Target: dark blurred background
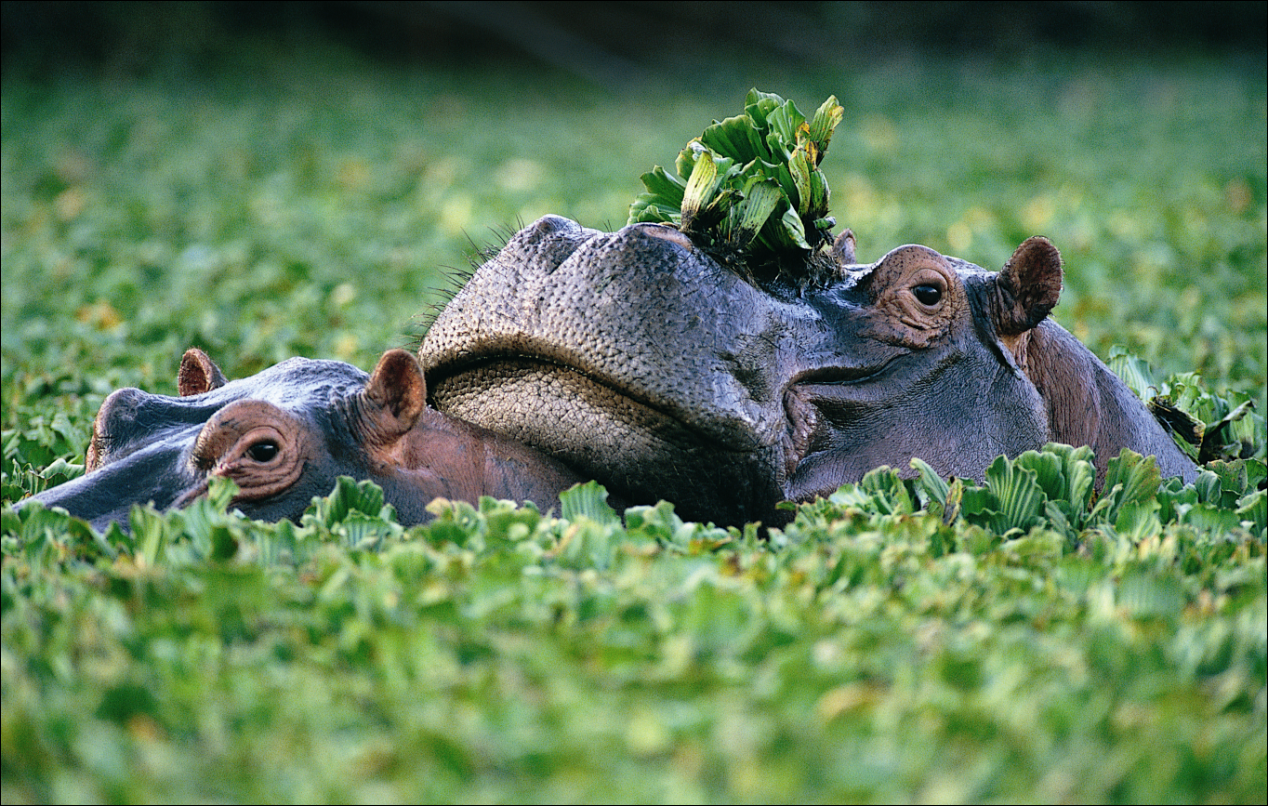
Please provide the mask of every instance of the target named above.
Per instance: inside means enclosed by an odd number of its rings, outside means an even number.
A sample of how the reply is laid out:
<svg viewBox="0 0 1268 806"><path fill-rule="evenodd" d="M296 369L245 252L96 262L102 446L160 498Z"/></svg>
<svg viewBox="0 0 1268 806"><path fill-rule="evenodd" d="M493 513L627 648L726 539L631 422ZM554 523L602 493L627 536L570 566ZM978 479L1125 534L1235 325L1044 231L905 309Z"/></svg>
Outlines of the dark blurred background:
<svg viewBox="0 0 1268 806"><path fill-rule="evenodd" d="M388 61L539 63L614 90L670 80L685 82L734 60L780 63L794 70L800 64L839 64L910 50L1006 59L1023 53L1031 58L1049 48L1188 55L1214 51L1239 53L1262 67L1268 2L1141 3L1137 2L918 2L896 3L858 2L287 2L94 3L93 2L3 2L3 68L45 73L86 69L136 75L181 61L181 68L212 67L229 42L279 41L294 45L319 35Z"/></svg>

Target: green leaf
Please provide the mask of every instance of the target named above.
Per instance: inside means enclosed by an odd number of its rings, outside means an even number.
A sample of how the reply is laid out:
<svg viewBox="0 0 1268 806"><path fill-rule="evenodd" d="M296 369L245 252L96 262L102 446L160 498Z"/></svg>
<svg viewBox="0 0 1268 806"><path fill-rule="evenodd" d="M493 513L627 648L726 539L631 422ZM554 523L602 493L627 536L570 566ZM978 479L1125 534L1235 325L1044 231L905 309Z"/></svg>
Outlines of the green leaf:
<svg viewBox="0 0 1268 806"><path fill-rule="evenodd" d="M342 476L337 479L335 487L331 494L323 498L314 498L302 519L305 524L311 523L327 529L332 529L349 517L350 513L360 513L377 517L392 511L389 505L385 507L382 489L369 480L358 481L346 476Z"/></svg>
<svg viewBox="0 0 1268 806"><path fill-rule="evenodd" d="M776 228L776 237L778 241L787 247L809 251L811 248L806 239L806 232L802 221L796 210L789 208L780 218L777 223L773 222Z"/></svg>
<svg viewBox="0 0 1268 806"><path fill-rule="evenodd" d="M843 119L844 109L838 102L836 96L832 95L817 109L810 124L809 137L815 143L818 153L818 159L816 166L821 161L828 148L830 141L835 129Z"/></svg>
<svg viewBox="0 0 1268 806"><path fill-rule="evenodd" d="M833 131L844 115L834 97L822 104L809 124L793 102L753 89L747 96L745 114L716 121L681 151L675 161L676 179L658 166L641 177L647 192L636 197L629 210L629 222L654 222L674 224L702 247L724 246L741 252L738 262L756 274L776 273L803 284L823 279L826 274L820 263L810 260L810 252L831 243L835 218L829 214L830 190L819 168Z"/></svg>
<svg viewBox="0 0 1268 806"><path fill-rule="evenodd" d="M1240 521L1248 527L1260 540L1264 539L1266 529L1268 529L1268 490L1258 490L1239 499L1236 514Z"/></svg>
<svg viewBox="0 0 1268 806"><path fill-rule="evenodd" d="M1130 501L1119 508L1114 524L1115 532L1137 544L1148 538L1158 535L1163 528L1157 515L1160 505L1156 499Z"/></svg>
<svg viewBox="0 0 1268 806"><path fill-rule="evenodd" d="M1017 458L1017 463L1034 471L1036 481L1045 494L1047 501L1061 512L1063 519L1074 530L1081 529L1086 520L1096 478L1096 472L1092 450L1084 445L1076 448L1058 443L1049 443L1041 452L1027 451Z"/></svg>
<svg viewBox="0 0 1268 806"><path fill-rule="evenodd" d="M795 206L800 217L805 215L810 211L812 194L811 187L811 174L812 168L811 161L804 150L799 148L793 154L789 162L789 170L796 189Z"/></svg>
<svg viewBox="0 0 1268 806"><path fill-rule="evenodd" d="M992 526L1002 536L1015 529L1025 532L1040 522L1046 496L1037 481L1035 471L1002 457L998 457L985 471L987 485L998 501L1000 508Z"/></svg>
<svg viewBox="0 0 1268 806"><path fill-rule="evenodd" d="M575 520L579 518L587 518L598 523L607 525L619 523L620 519L615 510L607 504L608 494L605 488L596 482L592 481L576 485L560 494L561 507L563 520Z"/></svg>
<svg viewBox="0 0 1268 806"><path fill-rule="evenodd" d="M905 484L894 469L887 467L881 467L868 472L858 486L872 498L885 514L908 514L914 512L916 507Z"/></svg>
<svg viewBox="0 0 1268 806"><path fill-rule="evenodd" d="M741 211L740 218L735 227L732 239L746 245L753 239L766 223L783 198L781 190L773 179L755 177L745 189L745 200L738 209Z"/></svg>
<svg viewBox="0 0 1268 806"><path fill-rule="evenodd" d="M771 161L771 154L752 119L746 115L727 118L708 127L699 138L702 143L716 152L730 156L739 163L746 164L758 160Z"/></svg>
<svg viewBox="0 0 1268 806"><path fill-rule="evenodd" d="M214 525L210 531L210 541L211 549L208 556L213 560L222 561L227 561L232 559L237 555L240 544L232 530L223 525Z"/></svg>
<svg viewBox="0 0 1268 806"><path fill-rule="evenodd" d="M652 194L641 194L630 208L629 219L631 223L641 222L646 223L664 223L678 225L681 221L681 215L677 204L671 207L658 203L659 197Z"/></svg>
<svg viewBox="0 0 1268 806"><path fill-rule="evenodd" d="M697 153L690 178L685 188L682 204L682 214L685 222L696 216L702 208L709 204L717 190L718 184L718 167L713 153L706 149Z"/></svg>
<svg viewBox="0 0 1268 806"><path fill-rule="evenodd" d="M158 565L164 557L165 549L172 539L170 532L171 528L167 520L151 506L138 506L132 506L129 522L138 549L137 558L141 565L151 567Z"/></svg>
<svg viewBox="0 0 1268 806"><path fill-rule="evenodd" d="M1155 497L1162 481L1153 456L1144 457L1126 448L1108 462L1103 488L1103 495L1094 510L1093 516L1099 515L1103 522L1115 523L1123 507L1129 504L1152 501Z"/></svg>
<svg viewBox="0 0 1268 806"><path fill-rule="evenodd" d="M381 517L369 515L363 512L352 511L331 531L342 536L344 545L349 549L373 551L381 547L384 539L402 530L399 524L387 522Z"/></svg>
<svg viewBox="0 0 1268 806"><path fill-rule="evenodd" d="M1143 570L1137 570L1126 573L1118 587L1118 602L1135 617L1155 617L1170 618L1179 615L1185 604L1184 593L1178 582L1170 577L1161 577Z"/></svg>
<svg viewBox="0 0 1268 806"><path fill-rule="evenodd" d="M652 171L643 174L641 180L648 191L653 197L661 197L666 202L681 206L686 186L680 178L670 175L660 166L655 166Z"/></svg>
<svg viewBox="0 0 1268 806"><path fill-rule="evenodd" d="M786 101L768 113L766 120L769 131L766 139L768 144L777 143L778 145L772 148L772 152L777 154L781 153L784 159L790 158L797 143L799 130L807 121L791 101Z"/></svg>
<svg viewBox="0 0 1268 806"><path fill-rule="evenodd" d="M809 175L809 199L804 216L821 216L815 219L814 226L820 229L829 229L835 223L834 219L826 220L822 217L829 209L830 194L826 180L820 171L812 171Z"/></svg>
<svg viewBox="0 0 1268 806"><path fill-rule="evenodd" d="M603 570L610 567L620 544L620 520L613 515L612 520L606 523L587 517L578 517L568 522L558 543L550 555L561 567L578 569L593 568Z"/></svg>
<svg viewBox="0 0 1268 806"><path fill-rule="evenodd" d="M1146 403L1148 408L1173 437L1180 448L1201 464L1222 459L1263 458L1268 454L1268 428L1263 417L1254 412L1254 398L1246 393L1228 392L1226 396L1214 394L1204 387L1197 373L1190 372L1173 374L1160 384L1148 364L1116 344L1110 351L1109 367Z"/></svg>
<svg viewBox="0 0 1268 806"><path fill-rule="evenodd" d="M909 464L912 468L918 471L917 490L925 501L935 501L941 506L945 508L950 487L935 470L920 458L913 458Z"/></svg>
<svg viewBox="0 0 1268 806"><path fill-rule="evenodd" d="M1110 350L1109 358L1107 364L1116 375L1124 381L1141 400L1147 400L1157 394L1159 387L1147 362L1133 355L1124 348L1115 344Z"/></svg>
<svg viewBox="0 0 1268 806"><path fill-rule="evenodd" d="M214 474L208 476L208 488L205 498L206 504L212 510L219 513L225 512L239 491L239 486L230 478ZM197 499L201 501L205 499Z"/></svg>
<svg viewBox="0 0 1268 806"><path fill-rule="evenodd" d="M767 117L773 111L782 107L785 100L777 94L763 92L753 88L747 93L745 103L745 113L751 120L755 128L763 131L769 128Z"/></svg>
<svg viewBox="0 0 1268 806"><path fill-rule="evenodd" d="M1212 504L1198 503L1186 509L1180 517L1180 522L1192 526L1201 531L1219 533L1226 533L1241 525L1240 513L1221 508Z"/></svg>

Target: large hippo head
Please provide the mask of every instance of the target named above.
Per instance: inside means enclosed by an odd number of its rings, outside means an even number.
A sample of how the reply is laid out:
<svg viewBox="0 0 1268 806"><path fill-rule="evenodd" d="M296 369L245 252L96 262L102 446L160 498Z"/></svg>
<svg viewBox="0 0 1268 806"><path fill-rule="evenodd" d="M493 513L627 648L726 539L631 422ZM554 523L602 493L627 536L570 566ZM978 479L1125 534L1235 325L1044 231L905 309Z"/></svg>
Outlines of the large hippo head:
<svg viewBox="0 0 1268 806"><path fill-rule="evenodd" d="M904 469L918 456L944 475L979 477L995 456L1039 448L1049 440L1091 445L1102 463L1125 447L1157 456L1164 473L1192 477L1197 470L1125 386L1073 337L1047 318L1061 290L1061 256L1045 238L1031 238L998 274L922 246L902 246L869 265L856 264L852 234L839 237L831 265L760 279L698 249L676 229L637 223L609 235L558 217L545 217L517 234L479 269L430 327L419 352L438 409L534 446L633 502L672 499L685 517L729 522L782 520L774 505L826 493L883 463Z"/></svg>
<svg viewBox="0 0 1268 806"><path fill-rule="evenodd" d="M371 375L347 363L292 358L246 379L229 382L204 353L192 349L184 354L178 376L179 398L128 388L111 393L99 410L86 456L86 475L26 500L63 508L101 528L113 521L126 524L132 505L150 503L160 509L182 506L205 492L211 474L231 478L240 489L232 505L258 520L299 519L314 496L328 495L340 475L372 480L379 484L405 525L427 520L426 505L437 496L474 502L482 495L534 501L546 508L557 505L559 492L580 480L554 461L507 439L426 408L424 379L415 357L399 349L385 354Z"/></svg>

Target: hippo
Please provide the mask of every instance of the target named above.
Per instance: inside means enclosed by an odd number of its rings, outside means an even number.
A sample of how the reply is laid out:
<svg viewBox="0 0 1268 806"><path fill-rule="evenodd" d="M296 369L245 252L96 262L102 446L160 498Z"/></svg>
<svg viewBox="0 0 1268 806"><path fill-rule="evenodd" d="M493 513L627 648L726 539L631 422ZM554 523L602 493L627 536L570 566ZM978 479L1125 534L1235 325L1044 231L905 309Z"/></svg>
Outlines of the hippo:
<svg viewBox="0 0 1268 806"><path fill-rule="evenodd" d="M554 459L501 436L427 408L423 376L414 354L400 349L385 353L371 375L344 362L292 358L245 379L230 381L203 351L193 348L183 355L178 376L179 397L149 394L135 388L115 391L105 400L96 417L83 476L20 502L63 508L102 531L113 521L125 526L132 505L150 503L161 510L182 506L207 491L209 475L228 476L240 488L232 504L253 519L298 521L315 496L329 495L339 475L375 481L406 526L429 520L426 505L437 497L476 503L482 495L537 503L544 511L559 505L559 493L582 480Z"/></svg>
<svg viewBox="0 0 1268 806"><path fill-rule="evenodd" d="M753 271L726 253L702 249L673 226L640 223L607 234L552 215L524 228L484 262L433 322L419 348L432 406L539 450L633 503L673 500L683 518L729 524L787 521L779 502L813 500L883 464L906 470L917 456L942 475L981 479L992 460L1057 442L1093 448L1101 481L1108 461L1124 448L1155 457L1163 475L1195 479L1198 469L1131 391L1079 341L1048 317L1061 292L1062 264L1058 250L1042 236L1026 239L998 273L919 245L898 246L870 265L856 262L854 234L847 230L803 270Z"/></svg>

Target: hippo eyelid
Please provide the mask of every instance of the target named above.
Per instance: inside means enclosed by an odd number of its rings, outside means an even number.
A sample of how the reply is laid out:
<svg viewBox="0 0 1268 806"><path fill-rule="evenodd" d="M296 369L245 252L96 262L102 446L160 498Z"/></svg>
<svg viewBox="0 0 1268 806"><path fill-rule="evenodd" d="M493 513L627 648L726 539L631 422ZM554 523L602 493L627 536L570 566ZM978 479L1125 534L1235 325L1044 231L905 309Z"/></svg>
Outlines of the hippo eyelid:
<svg viewBox="0 0 1268 806"><path fill-rule="evenodd" d="M290 443L278 423L255 423L236 432L227 429L232 436L232 441L226 444L217 461L218 467L227 467L239 461L244 460L263 465L269 464L285 453Z"/></svg>
<svg viewBox="0 0 1268 806"><path fill-rule="evenodd" d="M267 464L285 452L289 442L277 423L256 423L235 423L223 429L215 459L217 466L225 466L230 463L243 459L260 464Z"/></svg>
<svg viewBox="0 0 1268 806"><path fill-rule="evenodd" d="M287 488L297 481L302 472L309 449L307 431L295 415L268 402L256 399L235 401L221 409L207 421L195 442L190 458L191 466L196 472L227 476L239 484L239 500L253 500L267 497Z"/></svg>

